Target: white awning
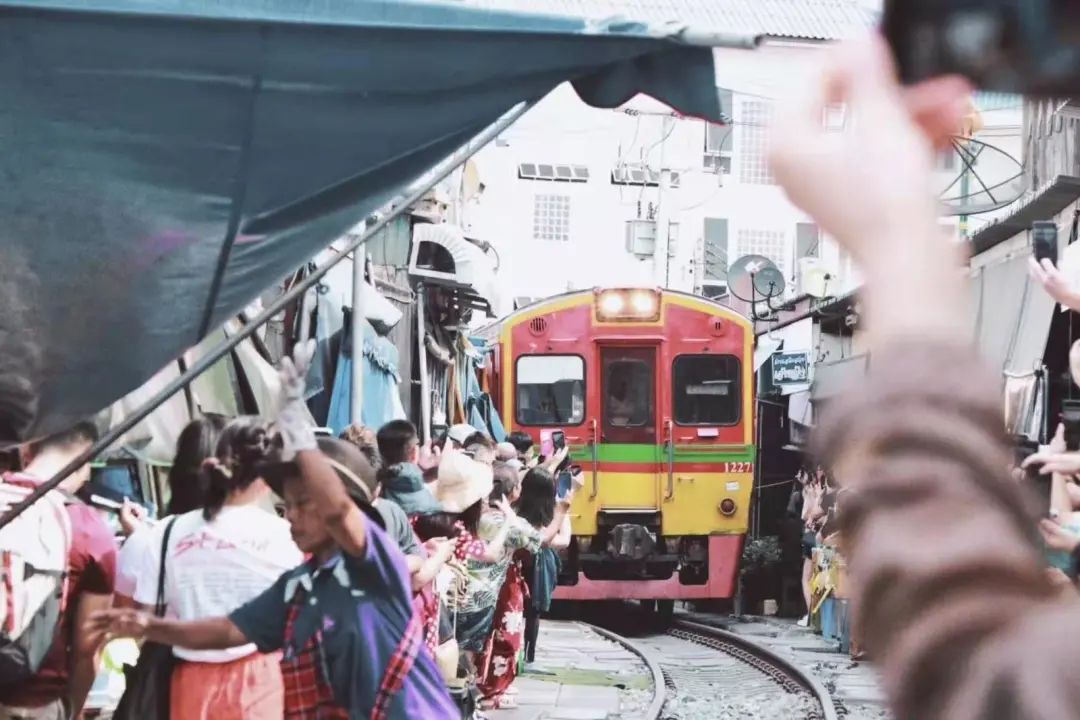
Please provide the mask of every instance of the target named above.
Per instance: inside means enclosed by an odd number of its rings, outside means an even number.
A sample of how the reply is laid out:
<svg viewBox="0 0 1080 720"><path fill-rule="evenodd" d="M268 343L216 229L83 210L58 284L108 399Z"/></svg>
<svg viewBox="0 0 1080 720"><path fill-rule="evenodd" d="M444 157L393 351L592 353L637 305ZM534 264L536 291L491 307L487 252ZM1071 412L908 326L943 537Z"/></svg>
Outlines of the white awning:
<svg viewBox="0 0 1080 720"><path fill-rule="evenodd" d="M971 295L975 339L980 353L989 364L1005 373L1020 374L1029 373L1042 365L1055 303L1028 275L1028 252L1018 252L996 263L989 264L975 270L971 279Z"/></svg>
<svg viewBox="0 0 1080 720"><path fill-rule="evenodd" d="M856 385L867 374L869 355L860 355L829 363L820 363L816 365L814 381L811 390L811 401L816 402L828 400L846 392Z"/></svg>
<svg viewBox="0 0 1080 720"><path fill-rule="evenodd" d="M421 223L414 225L412 257L409 270L410 274L431 281L463 286L490 304L496 299L495 262L484 250L466 239L460 228L447 224L432 224ZM425 257L425 242L440 246L448 252L453 264L453 268L438 268L424 265L421 259Z"/></svg>

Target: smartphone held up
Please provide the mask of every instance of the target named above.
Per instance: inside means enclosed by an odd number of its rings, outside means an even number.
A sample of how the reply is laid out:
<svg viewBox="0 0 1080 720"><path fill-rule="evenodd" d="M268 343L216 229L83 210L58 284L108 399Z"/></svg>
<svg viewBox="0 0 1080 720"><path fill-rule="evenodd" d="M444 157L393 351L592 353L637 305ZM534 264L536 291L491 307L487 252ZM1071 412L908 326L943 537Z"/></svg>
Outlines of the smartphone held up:
<svg viewBox="0 0 1080 720"><path fill-rule="evenodd" d="M906 83L915 83L940 75L957 74L965 76L982 89L1051 97L1062 97L1080 94L1080 3L1075 0L886 0L883 29L897 62L901 78Z"/></svg>
<svg viewBox="0 0 1080 720"><path fill-rule="evenodd" d="M1044 260L1049 260L1052 264L1057 265L1058 259L1058 228L1055 222L1048 221L1033 222L1031 233L1033 254L1036 261L1040 263Z"/></svg>
<svg viewBox="0 0 1080 720"><path fill-rule="evenodd" d="M1040 468L1036 466L1028 466L1024 471L1025 479L1032 505L1032 513L1039 518L1047 518L1051 516L1051 499L1052 479L1050 475L1040 473ZM1038 452L1039 448L1038 444L1021 437L1014 440L1014 461L1017 467L1022 467L1027 459Z"/></svg>

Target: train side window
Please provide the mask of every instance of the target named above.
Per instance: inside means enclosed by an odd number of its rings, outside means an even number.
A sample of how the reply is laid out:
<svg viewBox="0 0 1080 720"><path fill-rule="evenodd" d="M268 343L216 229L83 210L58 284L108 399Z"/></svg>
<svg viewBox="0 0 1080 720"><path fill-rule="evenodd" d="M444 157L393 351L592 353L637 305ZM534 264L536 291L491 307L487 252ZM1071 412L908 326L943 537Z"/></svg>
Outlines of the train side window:
<svg viewBox="0 0 1080 720"><path fill-rule="evenodd" d="M675 422L681 425L734 425L739 422L741 413L741 371L739 358L731 355L684 355L676 358L673 365L673 399Z"/></svg>
<svg viewBox="0 0 1080 720"><path fill-rule="evenodd" d="M573 355L534 355L518 357L516 367L516 414L518 423L529 426L568 425L579 425L584 421L585 407L585 366L583 358Z"/></svg>

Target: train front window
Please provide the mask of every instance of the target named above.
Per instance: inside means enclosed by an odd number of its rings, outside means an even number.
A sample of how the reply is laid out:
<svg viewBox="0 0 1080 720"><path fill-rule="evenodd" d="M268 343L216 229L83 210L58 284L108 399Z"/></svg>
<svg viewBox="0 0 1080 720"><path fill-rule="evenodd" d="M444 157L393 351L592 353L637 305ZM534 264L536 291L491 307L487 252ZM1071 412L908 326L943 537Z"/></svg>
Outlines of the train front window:
<svg viewBox="0 0 1080 720"><path fill-rule="evenodd" d="M740 363L737 357L729 355L687 355L676 357L673 367L673 399L675 422L681 425L736 425L740 418L741 398Z"/></svg>
<svg viewBox="0 0 1080 720"><path fill-rule="evenodd" d="M611 346L600 348L601 378L602 440L612 443L651 444L656 442L655 396L656 348Z"/></svg>
<svg viewBox="0 0 1080 720"><path fill-rule="evenodd" d="M606 414L609 424L618 427L640 427L652 422L652 394L650 389L652 381L652 367L645 362L635 359L621 359L610 362L606 367Z"/></svg>
<svg viewBox="0 0 1080 720"><path fill-rule="evenodd" d="M564 425L577 425L583 422L585 405L585 370L584 361L580 356L566 355L534 355L520 357L517 362L516 371L517 391L516 416L519 424L531 426Z"/></svg>

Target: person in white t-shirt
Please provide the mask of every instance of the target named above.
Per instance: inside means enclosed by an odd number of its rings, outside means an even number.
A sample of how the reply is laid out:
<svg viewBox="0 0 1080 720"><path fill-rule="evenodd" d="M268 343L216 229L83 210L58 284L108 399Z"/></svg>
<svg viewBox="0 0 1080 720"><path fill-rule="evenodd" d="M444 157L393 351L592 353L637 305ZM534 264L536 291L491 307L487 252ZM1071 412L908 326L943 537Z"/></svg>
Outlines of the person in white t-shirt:
<svg viewBox="0 0 1080 720"><path fill-rule="evenodd" d="M205 509L182 514L156 525L150 544L156 551L143 554L148 563L138 577L134 601L143 606L152 608L157 600L161 547L171 521L165 560L164 598L167 617L186 621L226 615L264 592L282 573L300 564L304 557L291 538L288 522L263 508L271 491L259 475L259 469L275 456L267 426L256 418L239 418L230 422L222 433L215 457L205 464L208 480ZM174 646L177 663L171 678L170 720L282 717L283 691L278 654L261 655L252 644L222 650L196 651Z"/></svg>
<svg viewBox="0 0 1080 720"><path fill-rule="evenodd" d="M208 478L202 467L205 460L215 456L218 443L227 420L221 415L209 413L188 423L178 437L176 451L168 475L170 498L162 516L166 517L203 509ZM153 545L154 529L132 511L139 506L126 502L120 514L121 524L128 536L118 554L114 604L121 606L132 606L139 574L145 571L147 564L157 564L160 554L160 534L156 553Z"/></svg>

